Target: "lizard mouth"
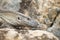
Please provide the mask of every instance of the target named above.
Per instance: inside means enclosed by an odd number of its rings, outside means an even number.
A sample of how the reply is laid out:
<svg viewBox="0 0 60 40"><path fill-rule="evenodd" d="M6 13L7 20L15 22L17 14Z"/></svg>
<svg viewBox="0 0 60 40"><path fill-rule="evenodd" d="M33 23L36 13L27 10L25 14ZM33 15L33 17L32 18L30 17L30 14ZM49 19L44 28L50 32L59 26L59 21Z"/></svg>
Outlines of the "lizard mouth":
<svg viewBox="0 0 60 40"><path fill-rule="evenodd" d="M21 17L18 17L18 21L22 23L20 24L23 25L33 27L37 27L38 23L38 22L33 19L29 18L30 17L22 19Z"/></svg>

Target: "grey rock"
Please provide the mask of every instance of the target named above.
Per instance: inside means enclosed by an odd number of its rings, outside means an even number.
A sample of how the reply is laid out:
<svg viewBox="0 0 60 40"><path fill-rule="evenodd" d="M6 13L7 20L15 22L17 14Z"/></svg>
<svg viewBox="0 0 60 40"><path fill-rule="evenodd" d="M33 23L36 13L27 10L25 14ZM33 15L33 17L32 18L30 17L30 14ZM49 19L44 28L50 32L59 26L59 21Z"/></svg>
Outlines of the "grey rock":
<svg viewBox="0 0 60 40"><path fill-rule="evenodd" d="M56 19L52 27L47 29L49 30L48 31L53 33L54 34L60 39L60 13L59 15Z"/></svg>
<svg viewBox="0 0 60 40"><path fill-rule="evenodd" d="M7 9L17 11L20 9L20 4L21 0L0 0L0 7L4 7L2 8Z"/></svg>

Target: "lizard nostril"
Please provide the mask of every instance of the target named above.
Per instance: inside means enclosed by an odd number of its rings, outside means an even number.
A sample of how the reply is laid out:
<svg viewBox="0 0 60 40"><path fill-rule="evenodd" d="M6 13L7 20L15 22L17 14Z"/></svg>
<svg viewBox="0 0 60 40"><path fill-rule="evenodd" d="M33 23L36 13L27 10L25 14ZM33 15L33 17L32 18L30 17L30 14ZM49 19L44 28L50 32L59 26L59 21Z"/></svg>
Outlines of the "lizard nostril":
<svg viewBox="0 0 60 40"><path fill-rule="evenodd" d="M27 20L30 20L30 18L27 18Z"/></svg>

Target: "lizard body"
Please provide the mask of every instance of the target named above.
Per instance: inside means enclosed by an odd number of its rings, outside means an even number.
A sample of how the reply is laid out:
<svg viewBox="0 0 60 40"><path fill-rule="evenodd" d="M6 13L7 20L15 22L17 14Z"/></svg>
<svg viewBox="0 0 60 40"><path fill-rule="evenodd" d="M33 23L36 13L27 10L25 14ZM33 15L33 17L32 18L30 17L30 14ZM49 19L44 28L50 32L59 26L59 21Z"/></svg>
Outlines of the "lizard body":
<svg viewBox="0 0 60 40"><path fill-rule="evenodd" d="M4 19L6 22L12 25L22 25L26 26L37 27L38 26L38 22L33 19L29 17L25 16L22 14L18 12L12 11L11 10L9 11L10 10L0 9L0 18Z"/></svg>

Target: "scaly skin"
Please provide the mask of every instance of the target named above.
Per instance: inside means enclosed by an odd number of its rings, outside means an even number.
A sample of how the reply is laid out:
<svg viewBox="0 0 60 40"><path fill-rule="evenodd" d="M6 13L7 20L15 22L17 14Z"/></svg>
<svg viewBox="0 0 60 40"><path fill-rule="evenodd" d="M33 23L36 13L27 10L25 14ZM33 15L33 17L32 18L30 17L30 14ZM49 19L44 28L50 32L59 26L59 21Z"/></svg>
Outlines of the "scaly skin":
<svg viewBox="0 0 60 40"><path fill-rule="evenodd" d="M6 9L0 9L0 19L1 17L3 21L3 18L6 22L12 25L22 25L27 26L36 27L40 24L38 22L33 19L29 17L25 16L22 14L18 12L5 10Z"/></svg>

